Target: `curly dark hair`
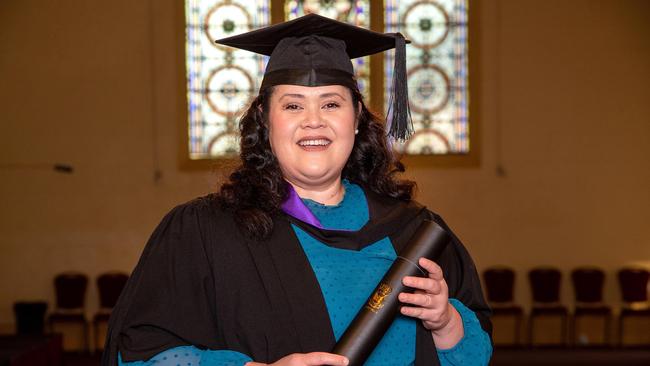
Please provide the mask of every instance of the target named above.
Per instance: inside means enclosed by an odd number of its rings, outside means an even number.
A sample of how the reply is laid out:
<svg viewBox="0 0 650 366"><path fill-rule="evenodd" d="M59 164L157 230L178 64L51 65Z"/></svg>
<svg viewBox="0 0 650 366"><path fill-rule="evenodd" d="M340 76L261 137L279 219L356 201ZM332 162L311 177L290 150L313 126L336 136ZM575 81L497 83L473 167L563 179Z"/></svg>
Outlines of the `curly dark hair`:
<svg viewBox="0 0 650 366"><path fill-rule="evenodd" d="M218 195L221 205L234 212L236 221L244 234L258 240L267 239L273 228L272 216L280 211L281 205L287 197L289 183L284 179L278 162L271 149L269 140L268 117L273 86L262 91L253 101L240 120L240 155L241 163L229 177L229 182L223 184ZM411 181L398 179L396 175L405 171L404 166L394 156L388 144L383 120L364 105L362 96L357 89L347 88L351 91L353 103L358 120L358 131L351 154L342 172L342 177L362 186L378 194L405 201L411 200L415 184Z"/></svg>

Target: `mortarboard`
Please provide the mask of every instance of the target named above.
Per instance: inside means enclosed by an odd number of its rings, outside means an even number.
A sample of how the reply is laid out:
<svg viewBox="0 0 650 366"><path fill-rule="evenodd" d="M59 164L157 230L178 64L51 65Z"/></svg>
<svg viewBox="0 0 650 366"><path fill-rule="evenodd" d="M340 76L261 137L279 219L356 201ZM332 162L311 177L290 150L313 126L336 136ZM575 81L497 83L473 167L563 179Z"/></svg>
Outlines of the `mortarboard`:
<svg viewBox="0 0 650 366"><path fill-rule="evenodd" d="M368 55L395 48L395 66L393 76L393 87L388 115L392 116L388 135L398 140L407 140L413 132L407 93L405 45L408 41L399 33L380 33L331 19L315 14L309 14L296 19L215 41L220 44L270 56L260 90L276 85L284 84L308 86L342 85L358 89L352 66L351 59Z"/></svg>

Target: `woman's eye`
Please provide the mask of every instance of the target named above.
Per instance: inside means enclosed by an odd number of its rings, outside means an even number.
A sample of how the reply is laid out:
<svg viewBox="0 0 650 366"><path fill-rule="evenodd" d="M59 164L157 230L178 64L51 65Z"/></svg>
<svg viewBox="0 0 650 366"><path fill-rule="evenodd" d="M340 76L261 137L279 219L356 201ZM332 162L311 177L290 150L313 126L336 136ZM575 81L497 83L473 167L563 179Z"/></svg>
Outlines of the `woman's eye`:
<svg viewBox="0 0 650 366"><path fill-rule="evenodd" d="M337 108L340 106L338 103L334 102L331 102L324 105L324 108L328 109L332 109Z"/></svg>
<svg viewBox="0 0 650 366"><path fill-rule="evenodd" d="M284 106L285 111L286 110L296 110L300 109L300 106L296 104L288 104Z"/></svg>

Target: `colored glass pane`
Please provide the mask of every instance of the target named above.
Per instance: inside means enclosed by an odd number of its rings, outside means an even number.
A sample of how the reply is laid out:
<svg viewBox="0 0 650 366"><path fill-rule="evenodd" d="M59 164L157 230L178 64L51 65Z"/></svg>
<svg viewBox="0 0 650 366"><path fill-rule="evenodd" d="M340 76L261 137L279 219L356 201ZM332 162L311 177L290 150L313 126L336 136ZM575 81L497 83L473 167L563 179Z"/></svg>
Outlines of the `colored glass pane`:
<svg viewBox="0 0 650 366"><path fill-rule="evenodd" d="M413 137L405 143L396 143L395 148L399 151L412 155L443 154L459 154L468 153L470 148L468 110L469 97L468 84L467 33L468 24L467 17L468 5L466 0L385 0L385 32L401 32L412 42L407 48L407 69L410 104L415 130ZM388 103L393 71L393 53L389 52L385 58L386 84L386 106Z"/></svg>
<svg viewBox="0 0 650 366"><path fill-rule="evenodd" d="M186 53L189 132L189 155L191 159L201 159L230 156L238 153L238 132L237 119L256 94L263 75L266 59L265 57L215 44L214 40L246 32L269 24L269 0L227 0L215 1L185 0L186 26Z"/></svg>

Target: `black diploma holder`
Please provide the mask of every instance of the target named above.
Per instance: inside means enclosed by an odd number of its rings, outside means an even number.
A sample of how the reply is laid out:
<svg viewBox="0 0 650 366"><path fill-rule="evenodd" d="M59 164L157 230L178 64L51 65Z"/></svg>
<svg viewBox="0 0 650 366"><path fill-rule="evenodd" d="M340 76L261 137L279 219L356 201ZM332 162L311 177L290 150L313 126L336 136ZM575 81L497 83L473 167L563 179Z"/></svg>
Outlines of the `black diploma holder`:
<svg viewBox="0 0 650 366"><path fill-rule="evenodd" d="M427 272L418 265L419 258L424 257L435 261L444 249L448 240L447 235L443 228L433 221L425 220L418 228L401 254L396 259L332 350L333 353L345 356L349 359L349 366L361 366L374 349L390 326L399 312L400 303L397 296L402 292L413 292L413 290L403 285L401 280L406 276L427 276Z"/></svg>

